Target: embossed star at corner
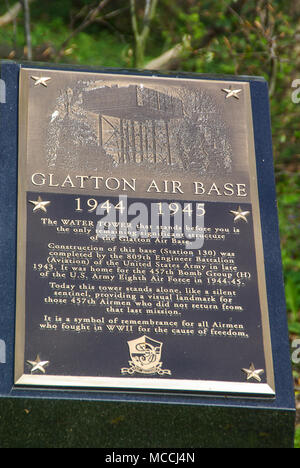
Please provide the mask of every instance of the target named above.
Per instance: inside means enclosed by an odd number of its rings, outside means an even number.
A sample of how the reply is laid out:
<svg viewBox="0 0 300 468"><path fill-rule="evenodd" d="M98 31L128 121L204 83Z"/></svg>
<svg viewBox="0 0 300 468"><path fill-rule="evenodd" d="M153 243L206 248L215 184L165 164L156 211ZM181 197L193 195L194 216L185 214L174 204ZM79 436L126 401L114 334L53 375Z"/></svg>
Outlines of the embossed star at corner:
<svg viewBox="0 0 300 468"><path fill-rule="evenodd" d="M45 87L49 86L47 84L47 82L52 79L49 77L43 77L31 76L31 78L35 81L34 86L38 86L41 85Z"/></svg>
<svg viewBox="0 0 300 468"><path fill-rule="evenodd" d="M235 216L234 218L234 222L235 222L241 219L242 220L248 223L247 217L250 213L250 211L243 211L239 205L239 207L237 211L233 210L230 210L230 214L231 213Z"/></svg>
<svg viewBox="0 0 300 468"><path fill-rule="evenodd" d="M222 91L226 93L226 97L224 98L228 99L232 97L239 99L239 93L243 92L242 91L242 89L235 89L223 88Z"/></svg>
<svg viewBox="0 0 300 468"><path fill-rule="evenodd" d="M255 367L253 363L251 363L249 369L243 368L242 370L246 375L247 373L247 380L254 379L258 381L258 382L262 382L261 381L260 375L264 373L264 370L262 369L255 369Z"/></svg>
<svg viewBox="0 0 300 468"><path fill-rule="evenodd" d="M41 371L44 375L46 372L44 368L45 367L49 365L49 361L43 361L41 360L39 355L38 354L35 360L35 361L26 360L28 361L26 362L32 366L31 373L31 374L37 371Z"/></svg>
<svg viewBox="0 0 300 468"><path fill-rule="evenodd" d="M33 212L39 211L40 210L46 212L47 212L46 206L47 207L52 202L48 201L43 201L41 197L39 196L37 201L28 200L30 201L28 202L34 205Z"/></svg>

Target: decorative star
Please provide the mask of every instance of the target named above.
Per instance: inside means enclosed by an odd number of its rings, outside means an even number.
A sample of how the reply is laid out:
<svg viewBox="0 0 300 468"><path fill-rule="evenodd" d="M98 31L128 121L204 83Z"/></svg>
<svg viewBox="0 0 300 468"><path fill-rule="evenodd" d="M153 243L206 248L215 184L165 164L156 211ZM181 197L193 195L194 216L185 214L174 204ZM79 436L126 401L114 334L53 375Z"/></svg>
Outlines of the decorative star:
<svg viewBox="0 0 300 468"><path fill-rule="evenodd" d="M33 208L33 212L35 212L39 210L41 210L45 212L47 212L46 206L47 206L52 202L48 201L42 201L42 198L39 196L37 201L34 201L30 200L28 201L36 206Z"/></svg>
<svg viewBox="0 0 300 468"><path fill-rule="evenodd" d="M35 371L39 371L43 373L44 375L46 371L45 371L44 367L46 367L49 363L49 361L41 361L40 357L38 354L35 360L35 361L26 360L28 361L26 362L32 366L31 373L34 373Z"/></svg>
<svg viewBox="0 0 300 468"><path fill-rule="evenodd" d="M249 369L242 368L244 369L241 370L247 374L247 380L249 380L253 378L259 382L261 382L260 374L264 373L264 370L262 369L255 369L254 365L252 362Z"/></svg>
<svg viewBox="0 0 300 468"><path fill-rule="evenodd" d="M45 87L47 87L47 82L52 79L49 77L43 77L31 76L31 77L35 82L34 86L43 85Z"/></svg>
<svg viewBox="0 0 300 468"><path fill-rule="evenodd" d="M221 90L226 93L226 99L229 99L231 97L235 97L233 98L239 99L238 93L242 92L242 89L231 89L225 88Z"/></svg>
<svg viewBox="0 0 300 468"><path fill-rule="evenodd" d="M231 213L235 215L234 222L238 221L240 219L245 220L243 221L248 222L247 217L250 213L250 211L243 211L239 205L238 211L230 210L230 214Z"/></svg>

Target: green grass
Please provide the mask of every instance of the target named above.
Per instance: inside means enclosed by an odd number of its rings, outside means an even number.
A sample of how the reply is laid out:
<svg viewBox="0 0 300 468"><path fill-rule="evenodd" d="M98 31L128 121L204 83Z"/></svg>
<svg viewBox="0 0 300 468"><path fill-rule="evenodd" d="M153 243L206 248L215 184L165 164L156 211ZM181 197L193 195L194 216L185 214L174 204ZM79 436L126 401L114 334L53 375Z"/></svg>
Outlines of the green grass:
<svg viewBox="0 0 300 468"><path fill-rule="evenodd" d="M296 448L300 448L300 426L297 426L296 428L295 439L295 443L294 447Z"/></svg>

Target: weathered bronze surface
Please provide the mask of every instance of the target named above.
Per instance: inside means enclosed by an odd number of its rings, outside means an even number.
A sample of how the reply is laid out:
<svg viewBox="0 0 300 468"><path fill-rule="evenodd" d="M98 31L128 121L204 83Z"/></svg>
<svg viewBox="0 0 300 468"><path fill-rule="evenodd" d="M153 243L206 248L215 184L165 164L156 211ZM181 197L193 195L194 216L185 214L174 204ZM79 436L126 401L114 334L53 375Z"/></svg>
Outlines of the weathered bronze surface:
<svg viewBox="0 0 300 468"><path fill-rule="evenodd" d="M275 395L266 290L249 82L171 78L29 69L20 72L18 277L15 381L16 385L43 385L73 387L222 393L271 396ZM180 222L182 236L177 235Z"/></svg>

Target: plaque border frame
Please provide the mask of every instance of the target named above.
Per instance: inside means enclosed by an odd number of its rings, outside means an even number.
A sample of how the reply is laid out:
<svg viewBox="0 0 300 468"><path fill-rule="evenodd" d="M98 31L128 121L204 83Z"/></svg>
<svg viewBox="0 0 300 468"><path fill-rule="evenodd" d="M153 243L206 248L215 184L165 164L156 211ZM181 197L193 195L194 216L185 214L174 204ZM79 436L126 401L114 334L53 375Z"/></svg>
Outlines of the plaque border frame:
<svg viewBox="0 0 300 468"><path fill-rule="evenodd" d="M19 208L26 205L25 198L26 194L23 175L26 162L25 158L27 142L26 138L28 121L23 112L19 112L19 150L18 231L17 292L15 350L15 386L32 386L53 387L57 389L66 388L70 389L75 388L110 390L118 389L127 390L157 391L183 391L187 393L215 393L233 396L238 395L274 398L276 394L275 389L267 294L262 233L255 150L255 146L250 88L250 83L246 80L232 80L235 85L241 83L246 84L247 94L246 98L248 102L247 115L248 140L250 144L248 152L251 197L250 201L253 209L253 225L259 293L260 299L264 354L266 365L267 383L210 381L202 380L159 379L128 378L65 376L23 374L24 363L25 327L25 275L26 235L26 210ZM19 109L26 107L26 100L28 96L22 82L22 67L20 71ZM224 85L228 84L230 80L214 79L214 82ZM187 80L205 81L205 77L196 76ZM45 69L25 67L26 70L37 72ZM177 77L165 77L158 75L159 79L173 80ZM62 73L74 73L73 71L61 70ZM103 72L90 70L91 74ZM131 72L130 77L140 76ZM120 71L119 75L127 76ZM114 77L119 74L115 72ZM109 71L106 76L110 76Z"/></svg>

